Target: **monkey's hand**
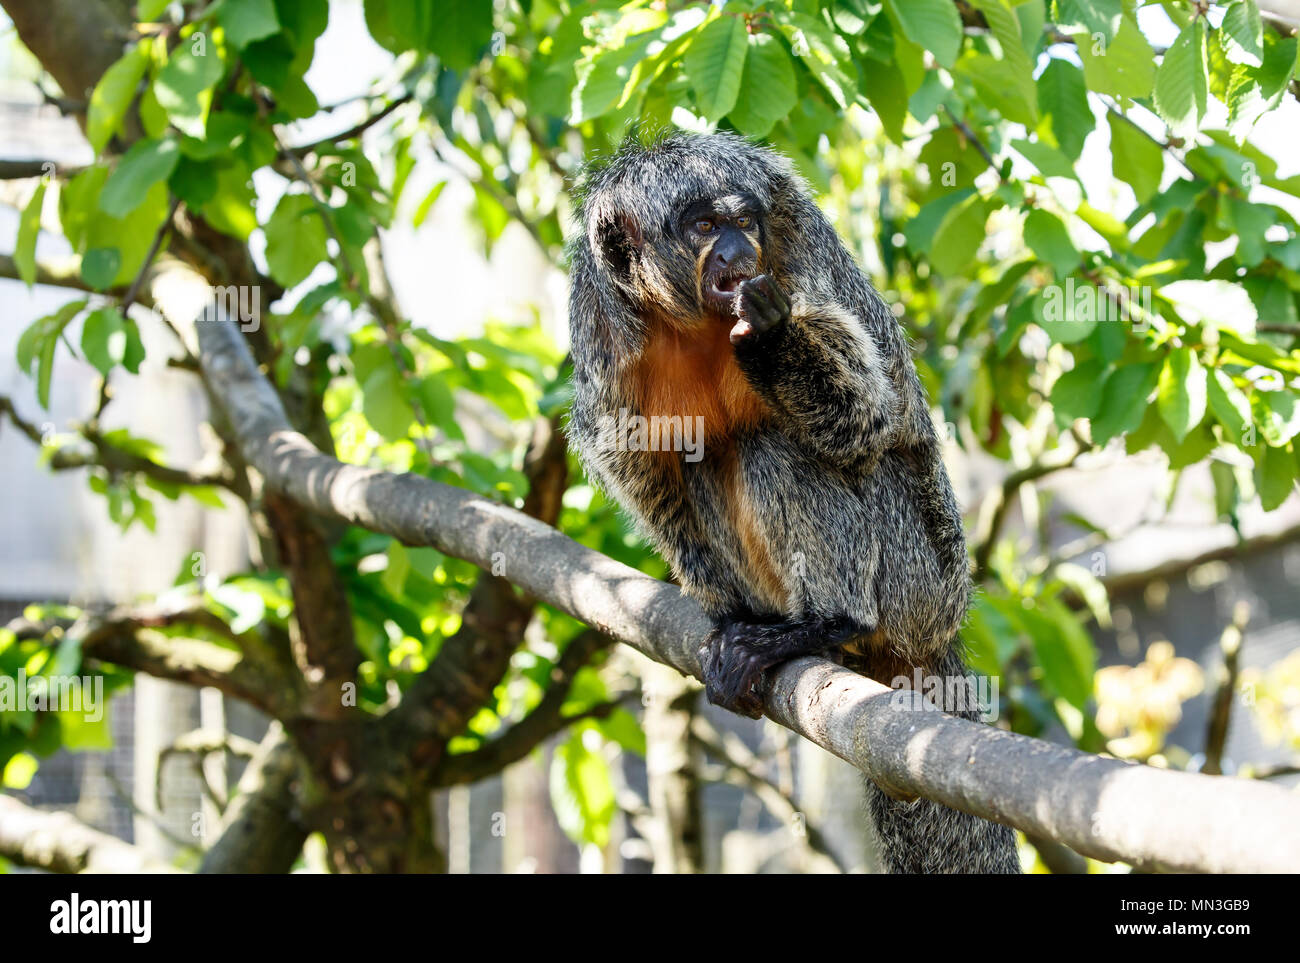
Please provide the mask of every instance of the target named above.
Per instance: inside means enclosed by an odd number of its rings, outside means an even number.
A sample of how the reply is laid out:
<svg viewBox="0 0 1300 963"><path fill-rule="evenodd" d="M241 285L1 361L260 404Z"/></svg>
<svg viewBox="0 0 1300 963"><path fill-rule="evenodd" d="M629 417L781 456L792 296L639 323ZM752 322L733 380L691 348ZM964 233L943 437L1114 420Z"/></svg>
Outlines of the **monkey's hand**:
<svg viewBox="0 0 1300 963"><path fill-rule="evenodd" d="M790 320L790 301L770 275L765 274L743 281L738 287L733 309L737 319L730 332L730 341L734 345L770 330Z"/></svg>

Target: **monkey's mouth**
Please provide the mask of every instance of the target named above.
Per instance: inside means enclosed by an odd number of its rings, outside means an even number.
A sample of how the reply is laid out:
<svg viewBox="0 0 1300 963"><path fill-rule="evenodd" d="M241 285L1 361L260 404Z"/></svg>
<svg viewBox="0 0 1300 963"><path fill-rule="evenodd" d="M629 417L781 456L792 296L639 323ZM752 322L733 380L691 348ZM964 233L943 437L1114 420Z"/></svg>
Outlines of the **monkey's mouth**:
<svg viewBox="0 0 1300 963"><path fill-rule="evenodd" d="M734 300L740 286L743 282L752 278L752 274L741 272L731 272L726 275L711 279L706 286L706 293L708 300L716 306L729 308Z"/></svg>

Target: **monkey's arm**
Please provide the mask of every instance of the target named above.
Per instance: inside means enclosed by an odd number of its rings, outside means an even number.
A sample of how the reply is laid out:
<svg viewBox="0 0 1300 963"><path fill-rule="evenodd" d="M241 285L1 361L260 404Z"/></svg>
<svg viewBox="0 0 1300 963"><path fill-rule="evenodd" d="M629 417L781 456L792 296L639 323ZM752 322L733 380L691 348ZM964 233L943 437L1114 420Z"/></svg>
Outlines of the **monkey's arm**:
<svg viewBox="0 0 1300 963"><path fill-rule="evenodd" d="M803 439L822 457L836 464L851 466L872 463L893 441L900 415L900 403L873 338L856 318L837 306L812 307L796 299L793 305L771 278L765 275L743 282L737 297L737 324L732 333L737 360L754 389L773 407L791 432Z"/></svg>

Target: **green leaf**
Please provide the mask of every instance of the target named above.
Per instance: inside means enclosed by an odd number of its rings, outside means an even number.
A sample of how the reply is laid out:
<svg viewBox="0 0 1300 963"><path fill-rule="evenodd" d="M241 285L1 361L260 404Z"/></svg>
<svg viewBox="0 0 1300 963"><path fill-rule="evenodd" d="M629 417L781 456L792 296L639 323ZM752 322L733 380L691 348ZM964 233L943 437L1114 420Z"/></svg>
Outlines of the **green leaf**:
<svg viewBox="0 0 1300 963"><path fill-rule="evenodd" d="M890 62L886 63L864 58L860 63L862 90L879 119L887 136L897 144L901 144L905 141L904 125L908 112L909 97L905 77L896 63Z"/></svg>
<svg viewBox="0 0 1300 963"><path fill-rule="evenodd" d="M19 368L29 374L34 363L38 365L37 378L38 398L42 407L48 409L53 362L56 349L65 327L84 309L88 302L83 299L65 304L52 314L39 318L28 327L20 337L16 354Z"/></svg>
<svg viewBox="0 0 1300 963"><path fill-rule="evenodd" d="M1132 430L1140 424L1147 409L1147 401L1156 383L1160 369L1150 362L1119 367L1108 377L1102 391L1102 400L1098 415L1091 420L1092 438L1095 444L1104 445L1113 438Z"/></svg>
<svg viewBox="0 0 1300 963"><path fill-rule="evenodd" d="M1058 277L1065 277L1079 265L1080 253L1072 242L1065 224L1055 215L1041 208L1036 208L1027 215L1024 227L1025 242L1041 260L1051 264Z"/></svg>
<svg viewBox="0 0 1300 963"><path fill-rule="evenodd" d="M140 22L149 22L157 19L169 6L172 0L138 0L136 7L136 14Z"/></svg>
<svg viewBox="0 0 1300 963"><path fill-rule="evenodd" d="M1050 398L1053 408L1071 421L1076 418L1093 418L1100 407L1102 399L1098 387L1104 376L1104 366L1100 361L1093 360L1078 364L1074 368L1060 376L1051 389Z"/></svg>
<svg viewBox="0 0 1300 963"><path fill-rule="evenodd" d="M1088 89L1095 93L1136 99L1147 97L1151 92L1155 74L1155 56L1148 42L1131 16L1124 16L1113 40L1097 42L1087 34L1077 34L1075 38Z"/></svg>
<svg viewBox="0 0 1300 963"><path fill-rule="evenodd" d="M103 291L111 287L120 270L122 258L120 250L116 247L92 248L82 257L80 268L82 279L94 290Z"/></svg>
<svg viewBox="0 0 1300 963"><path fill-rule="evenodd" d="M930 260L936 270L945 275L957 275L971 262L986 237L985 225L988 217L987 204L978 193L973 193L945 215L934 236L929 253Z"/></svg>
<svg viewBox="0 0 1300 963"><path fill-rule="evenodd" d="M1000 49L999 61L1019 100L1023 106L1023 115L1030 124L1038 121L1038 94L1033 75L1034 63L1024 45L1021 35L1020 21L1004 0L975 0L974 5L983 14Z"/></svg>
<svg viewBox="0 0 1300 963"><path fill-rule="evenodd" d="M1058 344L1074 344L1090 336L1101 321L1101 295L1089 284L1076 285L1072 278L1067 277L1064 282L1044 286L1032 302L1033 310L1032 319Z"/></svg>
<svg viewBox="0 0 1300 963"><path fill-rule="evenodd" d="M33 286L36 276L35 249L40 227L40 221L47 184L42 178L32 197L24 208L20 218L13 258L19 277L29 288Z"/></svg>
<svg viewBox="0 0 1300 963"><path fill-rule="evenodd" d="M961 19L955 4L947 0L886 0L886 7L891 17L909 40L931 51L940 65L950 69L954 66L962 45L964 34Z"/></svg>
<svg viewBox="0 0 1300 963"><path fill-rule="evenodd" d="M777 10L773 14L792 51L812 74L838 107L846 110L857 95L857 79L852 70L851 52L843 39L818 19L800 13L786 13Z"/></svg>
<svg viewBox="0 0 1300 963"><path fill-rule="evenodd" d="M87 106L86 136L96 154L100 153L114 134L120 131L123 119L150 62L149 44L143 42L134 45L105 71L93 90Z"/></svg>
<svg viewBox="0 0 1300 963"><path fill-rule="evenodd" d="M1259 10L1254 0L1239 0L1227 7L1221 26L1221 39L1228 61L1255 67L1263 66L1263 25Z"/></svg>
<svg viewBox="0 0 1300 963"><path fill-rule="evenodd" d="M1071 160L1063 152L1042 142L1032 142L1025 140L1014 140L1010 146L1032 163L1045 177L1057 176L1078 179Z"/></svg>
<svg viewBox="0 0 1300 963"><path fill-rule="evenodd" d="M429 49L448 67L455 70L465 70L475 65L492 37L493 27L492 0L439 0L431 16L431 30L428 42ZM391 8L396 0L389 0Z"/></svg>
<svg viewBox="0 0 1300 963"><path fill-rule="evenodd" d="M1091 35L1099 36L1103 42L1109 43L1115 36L1120 27L1123 10L1122 0L1057 0L1058 16L1054 19L1060 31L1068 33L1083 31Z"/></svg>
<svg viewBox="0 0 1300 963"><path fill-rule="evenodd" d="M1095 120L1087 100L1087 89L1081 69L1063 59L1053 59L1039 77L1037 83L1038 106L1040 114L1049 120L1051 131L1061 152L1073 161L1078 161L1088 134L1095 128Z"/></svg>
<svg viewBox="0 0 1300 963"><path fill-rule="evenodd" d="M164 109L173 125L184 133L202 139L205 135L206 122L211 100L211 89L221 78L224 72L224 65L215 47L207 37L200 33L186 38L172 53L167 63L158 74L154 82L153 89L159 105Z"/></svg>
<svg viewBox="0 0 1300 963"><path fill-rule="evenodd" d="M1265 446L1255 468L1255 480L1263 508L1267 511L1275 510L1288 498L1295 486L1297 465L1294 454L1290 449Z"/></svg>
<svg viewBox="0 0 1300 963"><path fill-rule="evenodd" d="M1145 133L1129 121L1108 111L1107 118L1111 137L1112 171L1117 180L1125 181L1132 187L1138 203L1143 204L1150 200L1159 188L1163 172L1164 157L1161 147Z"/></svg>
<svg viewBox="0 0 1300 963"><path fill-rule="evenodd" d="M178 143L173 139L149 139L135 143L122 158L104 185L99 197L98 208L109 216L122 218L143 203L153 185L166 180L175 168L180 156Z"/></svg>
<svg viewBox="0 0 1300 963"><path fill-rule="evenodd" d="M1228 374L1220 369L1214 368L1207 380L1207 399L1210 409L1223 428L1225 433L1234 444L1241 445L1245 431L1253 422L1249 400Z"/></svg>
<svg viewBox="0 0 1300 963"><path fill-rule="evenodd" d="M280 31L280 25L273 0L224 0L218 11L218 20L226 31L227 39L237 48L241 49L252 42L272 35Z"/></svg>
<svg viewBox="0 0 1300 963"><path fill-rule="evenodd" d="M1037 599L1033 608L1024 609L1020 615L1031 637L1035 657L1043 673L1043 680L1049 688L1076 707L1083 707L1092 693L1096 656L1095 648L1087 634L1079 624L1078 617L1055 599Z"/></svg>
<svg viewBox="0 0 1300 963"><path fill-rule="evenodd" d="M414 420L414 409L404 396L401 378L395 367L390 363L380 365L369 375L363 386L363 412L370 425L388 441L397 441L407 438Z"/></svg>
<svg viewBox="0 0 1300 963"><path fill-rule="evenodd" d="M1160 413L1179 443L1187 436L1188 432L1204 418L1207 404L1207 386L1206 373L1196 353L1191 348L1179 348L1170 352L1166 359L1159 378L1157 396Z"/></svg>
<svg viewBox="0 0 1300 963"><path fill-rule="evenodd" d="M122 362L126 354L127 336L125 319L116 305L97 309L88 315L82 327L81 348L85 359L103 375L107 376L111 369Z"/></svg>
<svg viewBox="0 0 1300 963"><path fill-rule="evenodd" d="M556 748L552 762L549 781L553 808L561 827L574 841L602 847L608 844L610 826L617 809L608 763L600 753L586 746L584 736L585 726L573 732L568 740Z"/></svg>
<svg viewBox="0 0 1300 963"><path fill-rule="evenodd" d="M768 134L777 121L788 115L797 103L794 65L782 44L775 36L765 33L756 33L748 36L748 54L746 58L738 97L728 116L738 129L751 136L762 137Z"/></svg>
<svg viewBox="0 0 1300 963"><path fill-rule="evenodd" d="M414 213L412 223L414 228L419 228L427 218L432 207L446 187L446 180L436 183L422 200Z"/></svg>
<svg viewBox="0 0 1300 963"><path fill-rule="evenodd" d="M295 286L307 278L317 265L328 258L327 229L311 197L305 194L288 194L283 196L265 226L267 264L273 278L287 288Z"/></svg>
<svg viewBox="0 0 1300 963"><path fill-rule="evenodd" d="M1195 133L1206 113L1208 93L1208 67L1204 21L1199 18L1181 31L1178 37L1166 53L1155 77L1154 100L1156 110L1177 136L1186 136Z"/></svg>
<svg viewBox="0 0 1300 963"><path fill-rule="evenodd" d="M739 17L722 16L714 20L696 35L687 49L684 58L685 73L695 91L696 101L708 123L715 124L736 105L749 46L744 23Z"/></svg>

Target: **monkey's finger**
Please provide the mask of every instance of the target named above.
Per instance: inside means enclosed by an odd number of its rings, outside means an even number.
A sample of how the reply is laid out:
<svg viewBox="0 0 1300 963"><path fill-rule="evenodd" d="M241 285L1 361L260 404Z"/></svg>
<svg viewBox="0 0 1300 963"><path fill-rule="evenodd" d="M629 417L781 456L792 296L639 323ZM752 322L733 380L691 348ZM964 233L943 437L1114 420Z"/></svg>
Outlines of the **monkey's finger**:
<svg viewBox="0 0 1300 963"><path fill-rule="evenodd" d="M736 345L750 336L753 332L753 327L749 321L744 319L739 319L733 326L730 331L729 338L731 344Z"/></svg>

